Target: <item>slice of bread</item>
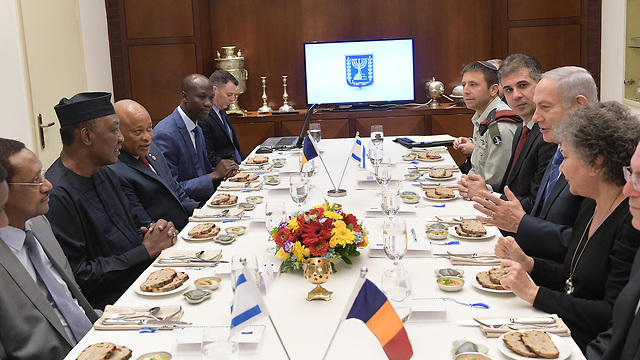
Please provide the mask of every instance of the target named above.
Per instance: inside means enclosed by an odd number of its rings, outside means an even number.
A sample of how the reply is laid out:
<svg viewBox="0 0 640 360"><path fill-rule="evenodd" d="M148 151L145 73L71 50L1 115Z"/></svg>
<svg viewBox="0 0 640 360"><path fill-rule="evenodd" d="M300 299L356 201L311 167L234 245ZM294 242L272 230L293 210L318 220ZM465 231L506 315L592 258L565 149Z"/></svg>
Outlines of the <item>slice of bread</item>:
<svg viewBox="0 0 640 360"><path fill-rule="evenodd" d="M253 157L251 157L246 159L246 164L261 164L265 163L269 161L269 157L262 155L257 155Z"/></svg>
<svg viewBox="0 0 640 360"><path fill-rule="evenodd" d="M453 172L451 170L443 169L434 169L436 170L432 170L429 174L430 177L435 178L449 178L453 176Z"/></svg>
<svg viewBox="0 0 640 360"><path fill-rule="evenodd" d="M170 268L162 268L164 269L157 270L151 273L145 282L140 285L140 289L143 291L149 292L155 289L160 288L172 282L177 275L175 270Z"/></svg>
<svg viewBox="0 0 640 360"><path fill-rule="evenodd" d="M505 288L498 283L498 284L492 282L488 271L481 271L483 272L479 272L476 276L476 279L480 285L486 288L492 289L495 290L505 290Z"/></svg>
<svg viewBox="0 0 640 360"><path fill-rule="evenodd" d="M537 357L537 354L529 349L524 343L522 339L523 334L519 332L511 332L503 335L503 340L506 346L511 350L516 353L525 357L533 358Z"/></svg>
<svg viewBox="0 0 640 360"><path fill-rule="evenodd" d="M131 358L132 354L132 350L130 349L125 346L117 345L115 350L108 358L108 360L126 360Z"/></svg>
<svg viewBox="0 0 640 360"><path fill-rule="evenodd" d="M488 271L489 275L490 281L495 284L500 284L500 280L504 277L505 273L505 271L500 268L496 267L497 268L493 268Z"/></svg>
<svg viewBox="0 0 640 360"><path fill-rule="evenodd" d="M211 205L229 205L236 204L238 199L237 195L233 195L226 193L220 193L216 195L215 195L211 202Z"/></svg>
<svg viewBox="0 0 640 360"><path fill-rule="evenodd" d="M167 292L176 289L186 282L189 278L189 276L185 273L181 272L177 272L177 274L175 278L169 283L159 288L153 288L152 287L151 292L158 293Z"/></svg>
<svg viewBox="0 0 640 360"><path fill-rule="evenodd" d="M207 238L212 237L216 235L220 232L220 228L213 223L200 223L195 226L192 230L188 232L188 236L199 239Z"/></svg>
<svg viewBox="0 0 640 360"><path fill-rule="evenodd" d="M463 221L460 225L461 230L465 235L459 234L463 236L475 237L479 237L486 236L487 232L482 223L476 220L469 220Z"/></svg>
<svg viewBox="0 0 640 360"><path fill-rule="evenodd" d="M559 357L559 351L548 334L545 332L537 330L533 330L531 331L527 331L523 333L522 338L523 343L532 351L538 355L544 358L550 359L554 359Z"/></svg>
<svg viewBox="0 0 640 360"><path fill-rule="evenodd" d="M426 189L425 191L425 195L429 198L436 199L444 199L451 198L455 197L455 194L454 194L452 189L441 187L437 187L435 188Z"/></svg>
<svg viewBox="0 0 640 360"><path fill-rule="evenodd" d="M116 349L115 344L108 342L102 342L93 344L84 349L80 355L78 356L76 360L104 360L109 359L109 357Z"/></svg>

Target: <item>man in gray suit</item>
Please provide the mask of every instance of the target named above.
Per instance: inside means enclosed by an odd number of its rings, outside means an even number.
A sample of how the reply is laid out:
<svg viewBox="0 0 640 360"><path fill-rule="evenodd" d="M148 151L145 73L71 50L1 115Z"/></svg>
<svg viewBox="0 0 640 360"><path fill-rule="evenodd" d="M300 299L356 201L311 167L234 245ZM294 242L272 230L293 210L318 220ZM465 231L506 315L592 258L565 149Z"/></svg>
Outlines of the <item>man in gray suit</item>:
<svg viewBox="0 0 640 360"><path fill-rule="evenodd" d="M42 176L42 165L33 152L29 151L21 142L0 138L0 166L6 168L9 197L5 201L6 183L0 180L0 209L4 208L8 221L3 221L0 215L0 289L0 346L0 358L35 359L62 359L89 330L98 316L83 295L75 281L68 261L58 243L44 214L48 212L48 192L53 186Z"/></svg>

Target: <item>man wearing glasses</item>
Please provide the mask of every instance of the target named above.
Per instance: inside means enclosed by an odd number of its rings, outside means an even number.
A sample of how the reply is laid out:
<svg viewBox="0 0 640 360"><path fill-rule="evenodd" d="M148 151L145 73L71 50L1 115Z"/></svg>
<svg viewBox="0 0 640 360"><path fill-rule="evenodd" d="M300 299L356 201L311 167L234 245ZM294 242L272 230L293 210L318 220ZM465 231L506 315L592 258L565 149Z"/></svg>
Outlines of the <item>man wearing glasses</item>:
<svg viewBox="0 0 640 360"><path fill-rule="evenodd" d="M0 358L40 359L47 358L63 358L89 330L98 317L76 284L69 263L55 237L47 220L43 215L49 211L49 192L53 185L43 177L41 164L33 152L25 148L23 143L13 140L0 138L0 168L5 168L8 174L7 179L10 193L6 204L0 203L8 219L8 226L0 228L0 310L4 315L0 324Z"/></svg>

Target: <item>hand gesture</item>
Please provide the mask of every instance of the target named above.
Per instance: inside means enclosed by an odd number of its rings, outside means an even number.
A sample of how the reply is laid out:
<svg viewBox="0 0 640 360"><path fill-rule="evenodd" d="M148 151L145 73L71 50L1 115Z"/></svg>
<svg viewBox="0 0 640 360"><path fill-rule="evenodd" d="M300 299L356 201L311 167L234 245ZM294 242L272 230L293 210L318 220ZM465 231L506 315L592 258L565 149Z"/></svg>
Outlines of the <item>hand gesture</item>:
<svg viewBox="0 0 640 360"><path fill-rule="evenodd" d="M526 255L517 243L513 237L508 236L506 237L499 237L499 238L494 248L495 255L502 259L506 259L511 260L520 264L526 272L530 273L532 271L534 262L532 258Z"/></svg>
<svg viewBox="0 0 640 360"><path fill-rule="evenodd" d="M523 209L521 203L509 189L506 185L504 189L508 199L507 202L485 190L481 191L479 195L471 198L477 204L473 204L474 208L486 215L488 217L478 217L478 219L488 224L493 225L503 230L516 233L523 216L527 213Z"/></svg>
<svg viewBox="0 0 640 360"><path fill-rule="evenodd" d="M475 196L479 196L480 191L487 190L487 186L485 182L481 175L475 174L469 175L462 175L461 179L458 182L458 189L461 196L466 200L471 200L471 198Z"/></svg>
<svg viewBox="0 0 640 360"><path fill-rule="evenodd" d="M513 291L514 294L520 298L532 304L536 298L539 287L535 284L524 270L519 263L509 260L501 260L501 266L502 274L501 284L505 289Z"/></svg>

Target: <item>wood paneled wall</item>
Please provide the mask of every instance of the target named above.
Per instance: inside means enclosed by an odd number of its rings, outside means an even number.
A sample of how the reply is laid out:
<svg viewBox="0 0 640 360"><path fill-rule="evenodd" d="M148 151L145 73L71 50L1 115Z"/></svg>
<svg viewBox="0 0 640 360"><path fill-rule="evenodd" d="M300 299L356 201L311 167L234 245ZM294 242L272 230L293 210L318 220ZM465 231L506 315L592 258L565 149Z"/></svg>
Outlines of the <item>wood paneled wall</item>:
<svg viewBox="0 0 640 360"><path fill-rule="evenodd" d="M246 93L239 97L240 107L254 111L262 105L260 76L267 76L267 93L270 106L276 109L282 105L282 75L288 75L289 103L299 110L306 108L304 80L303 43L308 42L410 37L414 39L415 85L416 102L425 102L424 83L434 76L445 84L447 94L460 82L460 72L463 66L473 60L505 57L511 52L526 52L538 57L545 69L566 65L580 65L590 70L598 80L599 70L600 0L542 0L535 2L516 0L396 0L306 0L302 1L280 0L225 1L217 0L105 0L107 6L114 84L115 99L132 98L143 104L156 122L168 115L179 102L179 83L186 74L198 72L208 76L215 68L214 55L222 46L235 45L245 55L245 67L249 72Z"/></svg>

